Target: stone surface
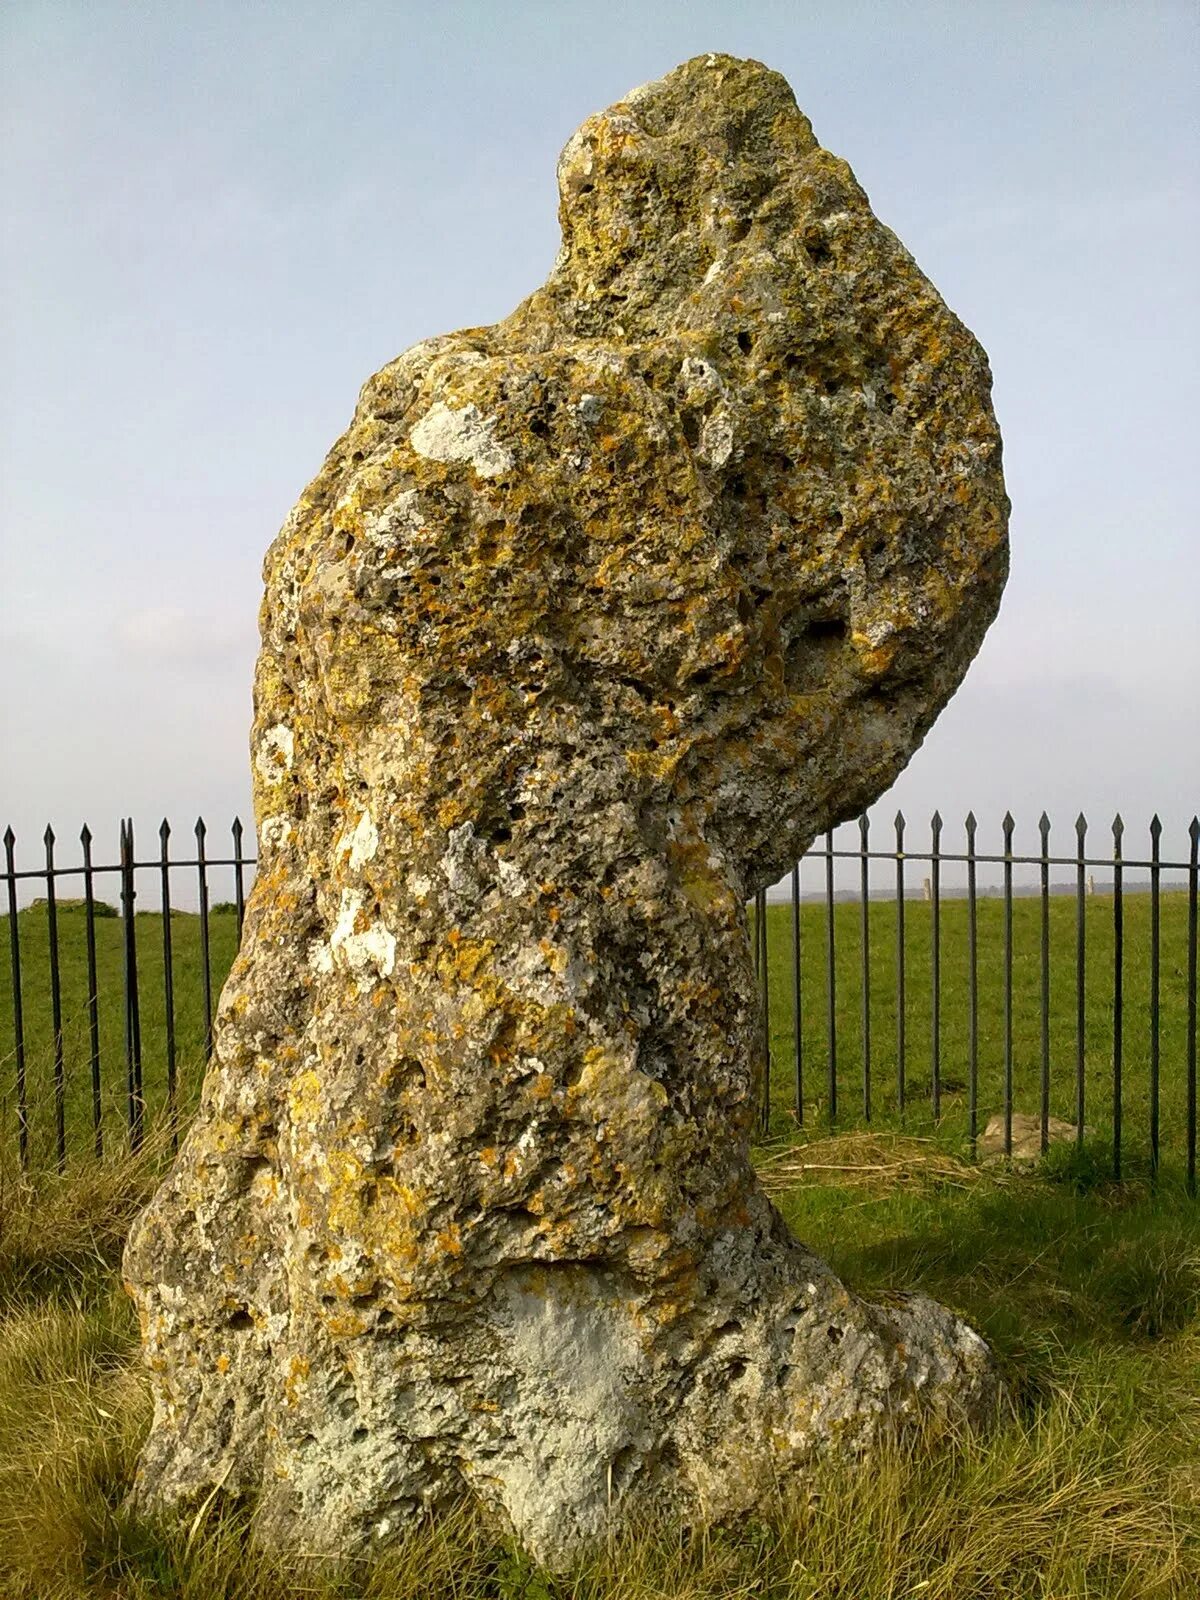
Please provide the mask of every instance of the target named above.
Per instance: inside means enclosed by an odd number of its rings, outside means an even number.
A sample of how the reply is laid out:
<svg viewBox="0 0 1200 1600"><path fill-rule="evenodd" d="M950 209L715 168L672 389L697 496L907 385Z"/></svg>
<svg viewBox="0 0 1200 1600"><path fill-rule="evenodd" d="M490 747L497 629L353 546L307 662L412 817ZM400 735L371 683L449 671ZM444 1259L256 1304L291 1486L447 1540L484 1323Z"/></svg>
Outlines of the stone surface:
<svg viewBox="0 0 1200 1600"><path fill-rule="evenodd" d="M758 1057L757 1003L743 905L827 827L860 811L895 778L960 680L998 606L1006 569L1006 503L986 357L869 205L846 163L819 146L783 79L758 64L715 55L690 62L582 125L560 158L562 249L547 282L502 323L426 340L381 370L266 557L252 758L261 856L240 952L223 994L204 1102L172 1173L133 1233L126 1258L157 1402L135 1494L148 1507L193 1503L214 1487L255 1495L262 1538L336 1552L368 1548L466 1491L541 1557L559 1563L625 1513L655 1509L706 1519L742 1510L828 1447L862 1449L881 1428L919 1416L978 1417L997 1391L989 1352L972 1330L924 1298L864 1303L788 1232L755 1182L748 1155Z"/></svg>
<svg viewBox="0 0 1200 1600"><path fill-rule="evenodd" d="M1012 1131L1011 1158L1020 1161L1038 1161L1042 1156L1040 1116L1026 1113L1014 1112L1011 1119ZM978 1154L989 1160L1006 1160L1004 1114L1000 1113L990 1117L978 1142ZM1049 1117L1047 1127L1048 1144L1074 1141L1077 1136L1077 1125L1055 1117Z"/></svg>

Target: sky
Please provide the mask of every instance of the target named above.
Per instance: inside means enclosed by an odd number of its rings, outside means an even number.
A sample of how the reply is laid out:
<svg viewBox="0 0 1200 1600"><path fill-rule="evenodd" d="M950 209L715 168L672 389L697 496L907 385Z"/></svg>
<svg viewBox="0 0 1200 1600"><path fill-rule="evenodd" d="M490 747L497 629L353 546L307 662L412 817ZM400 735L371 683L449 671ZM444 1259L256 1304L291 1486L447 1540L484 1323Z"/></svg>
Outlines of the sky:
<svg viewBox="0 0 1200 1600"><path fill-rule="evenodd" d="M1016 847L1033 850L1043 807L1065 854L1081 807L1102 839L1119 808L1139 854L1151 813L1162 816L1164 855L1181 856L1200 797L1200 563L1197 497L1200 9L1150 0L815 3L719 0L440 4L5 1L0 24L0 820L18 832L18 865L36 866L47 821L71 851L86 820L103 855L115 856L118 818L132 814L147 850L164 814L186 839L198 813L220 837L236 812L250 822L248 736L262 555L348 418L363 380L422 337L502 318L546 276L557 246L557 152L583 118L691 56L711 50L758 58L785 74L822 142L849 161L874 205L990 355L1011 509L1011 576L1000 614L959 692L873 818L881 831L902 806L913 843L939 807L954 849L969 807L993 846L1006 808L1017 818Z"/></svg>

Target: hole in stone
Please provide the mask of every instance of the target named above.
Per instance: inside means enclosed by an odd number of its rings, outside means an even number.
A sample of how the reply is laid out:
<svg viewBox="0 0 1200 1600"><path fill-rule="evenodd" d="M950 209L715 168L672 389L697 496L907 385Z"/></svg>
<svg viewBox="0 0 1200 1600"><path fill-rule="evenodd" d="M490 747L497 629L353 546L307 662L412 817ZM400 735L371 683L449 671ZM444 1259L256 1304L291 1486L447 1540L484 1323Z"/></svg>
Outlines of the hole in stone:
<svg viewBox="0 0 1200 1600"><path fill-rule="evenodd" d="M847 623L844 617L837 616L815 619L806 627L805 636L809 642L835 642L845 639L847 632Z"/></svg>
<svg viewBox="0 0 1200 1600"><path fill-rule="evenodd" d="M538 437L547 437L551 431L549 424L544 417L536 416L530 419L528 426L531 433Z"/></svg>
<svg viewBox="0 0 1200 1600"><path fill-rule="evenodd" d="M816 229L809 231L804 238L804 247L813 265L824 266L828 264L832 258L832 252L824 235Z"/></svg>
<svg viewBox="0 0 1200 1600"><path fill-rule="evenodd" d="M727 1369L726 1378L729 1383L738 1381L745 1373L747 1369L747 1360L739 1358L730 1363Z"/></svg>
<svg viewBox="0 0 1200 1600"><path fill-rule="evenodd" d="M350 1441L353 1444L360 1444L366 1441L368 1437L368 1429L362 1426L358 1426L351 1432Z"/></svg>
<svg viewBox="0 0 1200 1600"><path fill-rule="evenodd" d="M738 332L736 339L737 344L740 351L743 355L747 355L751 352L753 345L753 339L748 331L743 330Z"/></svg>
<svg viewBox="0 0 1200 1600"><path fill-rule="evenodd" d="M841 1342L845 1331L831 1324L827 1330L827 1336L831 1342L836 1345Z"/></svg>
<svg viewBox="0 0 1200 1600"><path fill-rule="evenodd" d="M242 1308L231 1315L228 1320L227 1327L232 1331L244 1331L254 1329L254 1320L246 1309Z"/></svg>

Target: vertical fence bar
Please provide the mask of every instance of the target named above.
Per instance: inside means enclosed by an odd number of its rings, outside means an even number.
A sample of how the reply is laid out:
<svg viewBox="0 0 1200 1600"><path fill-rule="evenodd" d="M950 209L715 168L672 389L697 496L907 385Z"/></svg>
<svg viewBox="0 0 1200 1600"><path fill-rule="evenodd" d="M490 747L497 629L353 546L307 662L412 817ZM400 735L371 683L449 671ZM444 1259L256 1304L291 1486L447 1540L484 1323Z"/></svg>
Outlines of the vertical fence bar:
<svg viewBox="0 0 1200 1600"><path fill-rule="evenodd" d="M48 824L44 834L47 892L47 913L52 1019L54 1042L53 1081L53 1099L56 1164L59 1171L65 1170L66 1159L65 1110L65 1070L63 1036L61 984L57 918L57 900L54 858L55 834Z"/></svg>
<svg viewBox="0 0 1200 1600"><path fill-rule="evenodd" d="M770 989L766 889L758 890L756 898L758 937L760 948L760 973L763 1045L763 1080L760 1118L762 1133L767 1134L770 1121L771 1068Z"/></svg>
<svg viewBox="0 0 1200 1600"><path fill-rule="evenodd" d="M827 971L828 1117L831 1126L835 1123L837 1115L837 1072L836 1068L837 1046L834 894L834 856L833 833L831 829L826 836L826 925Z"/></svg>
<svg viewBox="0 0 1200 1600"><path fill-rule="evenodd" d="M205 848L206 826L202 817L197 819L194 832L197 846L197 862L199 907L205 1028L205 1061L211 1060L212 1050L212 1019L213 1007L208 907L209 897Z"/></svg>
<svg viewBox="0 0 1200 1600"><path fill-rule="evenodd" d="M1077 840L1076 874L1076 1142L1079 1147L1083 1145L1086 1102L1085 1075L1086 995L1086 844L1087 820L1081 811L1076 820L1075 828Z"/></svg>
<svg viewBox="0 0 1200 1600"><path fill-rule="evenodd" d="M756 984L761 982L761 935L759 901L757 893L752 897L753 917L752 931L751 929L753 965Z"/></svg>
<svg viewBox="0 0 1200 1600"><path fill-rule="evenodd" d="M1150 822L1151 852L1150 887L1151 905L1150 993L1149 997L1150 1103L1150 1158L1152 1179L1158 1175L1160 1156L1160 875L1160 847L1162 824L1156 813Z"/></svg>
<svg viewBox="0 0 1200 1600"><path fill-rule="evenodd" d="M16 1105L18 1128L18 1151L20 1165L23 1171L28 1168L28 1139L29 1133L20 949L14 854L15 836L13 829L7 826L4 836L12 986Z"/></svg>
<svg viewBox="0 0 1200 1600"><path fill-rule="evenodd" d="M965 820L967 847L968 982L968 1109L969 1139L974 1157L978 1133L978 985L976 818L971 810Z"/></svg>
<svg viewBox="0 0 1200 1600"><path fill-rule="evenodd" d="M863 1114L866 1123L870 1124L872 1111L871 1094L871 1044L869 870L868 842L869 838L869 818L865 813L859 818L860 846L861 954L861 979L862 999L861 1020L862 1042L862 1092Z"/></svg>
<svg viewBox="0 0 1200 1600"><path fill-rule="evenodd" d="M127 1071L127 1107L129 1147L134 1153L141 1148L144 1122L144 1103L142 1075L135 913L134 850L133 822L131 818L122 820L120 841L121 873L121 893L124 940L125 1027Z"/></svg>
<svg viewBox="0 0 1200 1600"><path fill-rule="evenodd" d="M83 853L84 871L90 1060L90 1086L91 1090L94 1152L97 1159L103 1159L103 1127L100 1054L93 867L91 853L92 835L89 827L85 824L80 835Z"/></svg>
<svg viewBox="0 0 1200 1600"><path fill-rule="evenodd" d="M1116 1181L1120 1181L1122 1168L1123 1056L1123 881L1122 848L1123 822L1118 812L1113 823L1113 923L1114 953L1113 980L1113 1174Z"/></svg>
<svg viewBox="0 0 1200 1600"><path fill-rule="evenodd" d="M239 817L235 816L231 828L233 847L236 920L239 943L243 926L245 911L245 903L243 869L244 865L243 844L243 826Z"/></svg>
<svg viewBox="0 0 1200 1600"><path fill-rule="evenodd" d="M936 1124L940 1117L941 1085L940 1054L941 979L940 941L940 883L941 873L940 842L943 823L940 812L935 811L931 820L931 1101L933 1118Z"/></svg>
<svg viewBox="0 0 1200 1600"><path fill-rule="evenodd" d="M1041 845L1039 865L1040 876L1040 1146L1043 1156L1049 1150L1050 1089L1050 968L1049 837L1051 826L1047 813L1043 810L1038 825Z"/></svg>
<svg viewBox="0 0 1200 1600"><path fill-rule="evenodd" d="M1188 1016L1186 1054L1187 1130L1187 1189L1190 1196L1196 1197L1197 1189L1197 960L1198 951L1197 922L1198 881L1200 877L1200 818L1193 816L1189 827L1190 849L1188 876L1188 996L1187 1000Z"/></svg>
<svg viewBox="0 0 1200 1600"><path fill-rule="evenodd" d="M1006 812L1003 823L1004 856L1003 861L1004 911L1004 1089L1005 1155L1010 1158L1012 1153L1013 1088L1013 861L1012 845L1015 823L1010 811Z"/></svg>
<svg viewBox="0 0 1200 1600"><path fill-rule="evenodd" d="M905 951L905 860L903 847L905 822L902 812L898 810L895 818L896 858L896 993L897 1110L903 1116L906 1096L906 974Z"/></svg>
<svg viewBox="0 0 1200 1600"><path fill-rule="evenodd" d="M800 865L797 860L791 871L792 996L794 1033L794 1113L798 1125L803 1125L803 1057L802 1034L802 981L800 895Z"/></svg>
<svg viewBox="0 0 1200 1600"><path fill-rule="evenodd" d="M171 831L168 820L164 817L160 825L160 879L162 914L167 1097L167 1111L173 1149L178 1149L177 1071L176 1053L170 882L169 840Z"/></svg>

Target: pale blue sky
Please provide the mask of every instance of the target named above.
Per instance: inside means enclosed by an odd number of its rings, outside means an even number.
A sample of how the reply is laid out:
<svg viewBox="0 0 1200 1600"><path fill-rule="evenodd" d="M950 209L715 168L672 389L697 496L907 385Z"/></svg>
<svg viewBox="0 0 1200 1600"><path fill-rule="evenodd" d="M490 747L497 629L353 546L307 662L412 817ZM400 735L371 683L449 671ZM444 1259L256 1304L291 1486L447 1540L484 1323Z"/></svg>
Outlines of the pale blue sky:
<svg viewBox="0 0 1200 1600"><path fill-rule="evenodd" d="M440 4L7 2L0 13L0 388L3 691L1 811L29 848L47 820L72 840L86 819L109 852L125 811L149 835L165 812L184 831L202 809L215 828L248 811L247 738L261 555L347 418L363 379L417 338L503 316L544 277L556 247L554 168L558 150L583 117L691 55L714 49L758 57L785 74L823 142L848 159L874 204L990 353L1012 505L1012 574L1003 609L965 685L876 817L903 805L915 824L938 805L955 826L970 805L990 828L1010 805L1030 846L1043 804L1064 833L1080 806L1105 823L1119 805L1132 827L1157 807L1181 851L1185 823L1200 802L1200 562L1196 504L1199 11L1191 3L735 3L725 0Z"/></svg>

